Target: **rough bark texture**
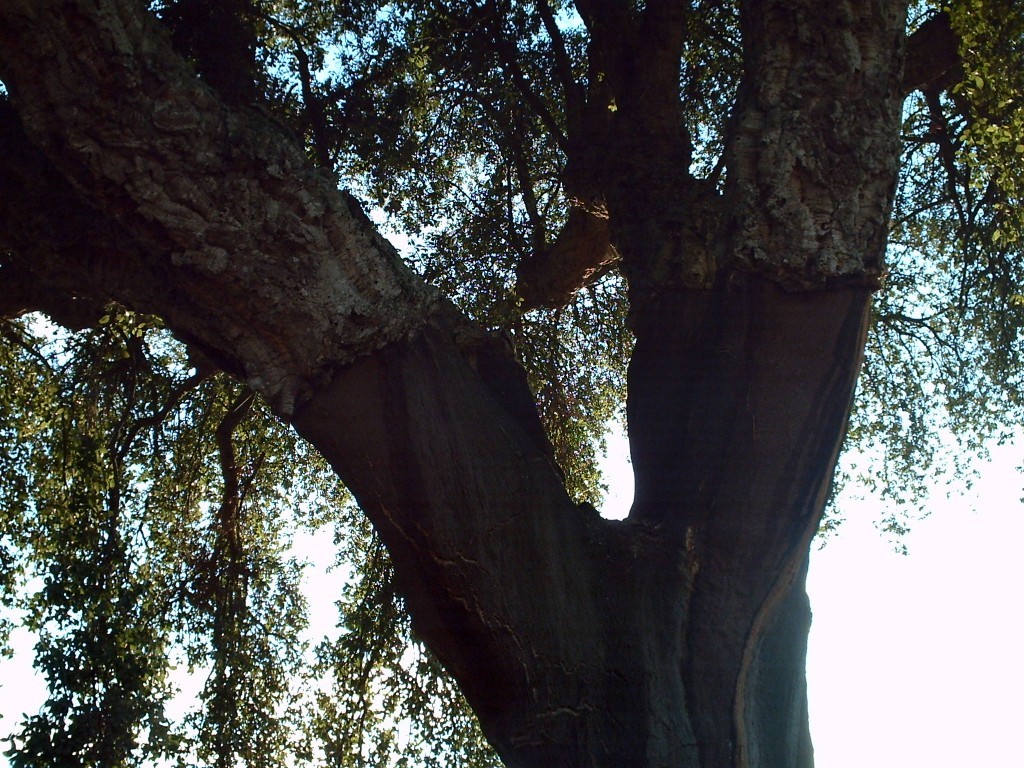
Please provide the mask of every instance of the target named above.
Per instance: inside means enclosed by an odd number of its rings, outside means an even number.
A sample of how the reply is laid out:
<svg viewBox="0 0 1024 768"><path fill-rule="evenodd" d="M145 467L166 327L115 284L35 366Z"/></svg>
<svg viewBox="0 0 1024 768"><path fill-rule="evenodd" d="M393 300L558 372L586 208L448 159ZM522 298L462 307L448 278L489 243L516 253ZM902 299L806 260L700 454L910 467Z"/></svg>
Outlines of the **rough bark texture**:
<svg viewBox="0 0 1024 768"><path fill-rule="evenodd" d="M728 192L732 244L723 259L742 267L759 271L792 288L842 284L879 285L883 275L883 256L898 161L905 2L845 2L751 2L743 16L746 74L740 90L733 135L728 148Z"/></svg>
<svg viewBox="0 0 1024 768"><path fill-rule="evenodd" d="M636 348L629 372L628 416L636 477L636 502L627 522L606 522L569 499L541 434L523 374L503 349L418 283L329 177L310 167L292 138L259 111L226 106L181 64L154 23L132 0L10 0L0 4L0 72L18 116L0 110L0 135L18 154L0 158L0 225L1 279L25 289L4 312L21 311L45 293L94 301L110 298L165 317L169 325L261 392L327 457L376 525L389 549L417 631L457 679L508 766L790 767L812 765L803 670L809 611L803 587L809 546L829 490L862 354L870 287L878 282L895 170L903 4L899 2L751 3L743 7L747 65L730 146L726 194L688 175L689 143L678 122L679 4L650 1L638 19L622 3L579 4L592 35L591 67L609 74L587 100L602 120L570 138L575 185L608 204L608 235L629 280Z"/></svg>
<svg viewBox="0 0 1024 768"><path fill-rule="evenodd" d="M523 260L517 267L516 293L522 301L521 311L526 311L543 306L553 308L563 307L571 301L576 292L596 281L612 265L618 260L618 253L611 245L607 210L605 206L577 201L570 207L566 222L553 244Z"/></svg>
<svg viewBox="0 0 1024 768"><path fill-rule="evenodd" d="M174 288L154 310L181 332L200 339L244 367L238 373L286 414L333 367L394 341L421 322L431 295L411 275L350 199L338 193L335 180L309 165L300 146L288 140L283 129L257 110L229 110L171 50L168 38L131 1L96 4L13 2L4 3L0 33L0 67L26 131L85 200L120 225L152 264L152 271ZM219 304L213 315L202 308Z"/></svg>

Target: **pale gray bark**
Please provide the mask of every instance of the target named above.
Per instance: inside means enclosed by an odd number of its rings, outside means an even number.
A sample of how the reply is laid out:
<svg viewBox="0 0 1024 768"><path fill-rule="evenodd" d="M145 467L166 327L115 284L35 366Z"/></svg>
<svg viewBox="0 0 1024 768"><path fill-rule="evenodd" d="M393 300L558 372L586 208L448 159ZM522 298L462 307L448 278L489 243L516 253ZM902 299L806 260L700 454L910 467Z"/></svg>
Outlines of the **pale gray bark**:
<svg viewBox="0 0 1024 768"><path fill-rule="evenodd" d="M744 14L745 68L728 149L727 224L733 235L722 262L757 271L795 290L847 283L878 288L883 278L883 256L898 167L906 2L899 0L875 2L764 1L748 3Z"/></svg>

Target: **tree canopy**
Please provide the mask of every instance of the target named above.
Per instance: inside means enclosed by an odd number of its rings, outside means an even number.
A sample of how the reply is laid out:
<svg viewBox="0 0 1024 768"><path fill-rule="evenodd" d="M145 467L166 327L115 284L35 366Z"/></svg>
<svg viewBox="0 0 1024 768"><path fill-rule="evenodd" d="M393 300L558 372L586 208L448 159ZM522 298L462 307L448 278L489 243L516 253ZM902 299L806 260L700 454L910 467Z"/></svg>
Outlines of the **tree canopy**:
<svg viewBox="0 0 1024 768"><path fill-rule="evenodd" d="M140 265L153 241L118 242L118 232L64 199L17 99L17 25L0 18L0 79L12 93L0 102L0 478L0 588L5 632L20 624L38 634L35 662L50 690L43 710L14 726L7 755L13 765L498 766L457 687L412 630L388 552L328 463L275 414L289 414L289 392L268 404L265 387L207 343L200 326L102 298L106 273L70 270L62 284L51 267L65 249L119 250ZM148 8L154 24L206 89L257 127L224 124L257 147L263 130L291 136L310 169L293 177L299 159L273 149L244 159L310 209L320 200L301 186L342 187L349 209L401 242L402 274L418 275L489 334L466 342L481 370L510 352L523 368L534 402L507 406L538 409L545 447L580 509L601 506L599 460L609 422L623 417L640 288L668 277L623 256L604 186L607 175L635 172L607 147L653 155L645 185L669 187L685 171L698 195L719 196L731 180L726 143L743 130L736 107L755 30L745 27L744 3L607 3L509 0L406 2L347 0L165 0ZM901 164L885 261L857 272L807 270L785 287L796 292L834 279L876 289L865 358L846 445L864 457L845 481L870 484L902 508L915 502L945 461L966 472L968 459L1024 422L1021 392L1024 264L1024 13L1010 0L914 4L907 25ZM332 539L337 553L338 625L327 638L310 637L296 535L309 531ZM610 116L636 114L655 123L671 112L682 142L637 149ZM205 677L200 698L182 720L168 718L178 669ZM694 206L679 226L696 243L729 211ZM680 65L632 72L616 63L646 45ZM710 279L699 263L675 281L700 286ZM121 93L105 94L112 110L143 109ZM142 305L162 279L154 270L133 300ZM672 108L656 101L665 89L642 84L668 77ZM250 192L240 188L224 194L243 211ZM74 224L76 237L47 222L53 216ZM663 205L654 191L635 207ZM56 68L75 51L52 51ZM895 511L887 524L898 531L906 521ZM184 146L204 130L185 127ZM168 122L205 119L168 113Z"/></svg>

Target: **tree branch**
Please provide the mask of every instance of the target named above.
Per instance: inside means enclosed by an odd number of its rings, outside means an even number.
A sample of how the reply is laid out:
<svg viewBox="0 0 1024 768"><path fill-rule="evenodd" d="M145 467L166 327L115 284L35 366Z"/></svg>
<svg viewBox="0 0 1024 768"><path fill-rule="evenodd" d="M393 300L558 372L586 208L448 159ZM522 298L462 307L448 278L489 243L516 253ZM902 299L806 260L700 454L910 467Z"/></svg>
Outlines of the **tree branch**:
<svg viewBox="0 0 1024 768"><path fill-rule="evenodd" d="M959 190L961 178L956 166L956 152L951 139L938 92L930 90L925 92L925 98L931 120L931 139L937 144L939 157L946 175L946 184L949 200L956 212L961 236L968 231L970 226ZM969 188L965 183L965 193L969 195Z"/></svg>
<svg viewBox="0 0 1024 768"><path fill-rule="evenodd" d="M313 148L320 166L328 169L332 167L331 155L327 138L328 129L323 99L314 92L309 56L305 51L300 42L296 40L295 54L298 66L303 102L306 108L307 123L312 135Z"/></svg>
<svg viewBox="0 0 1024 768"><path fill-rule="evenodd" d="M907 40L907 53L902 84L902 90L905 95L915 90L937 93L947 90L963 79L962 63L959 54L959 38L952 28L948 13L941 12L924 22Z"/></svg>
<svg viewBox="0 0 1024 768"><path fill-rule="evenodd" d="M32 139L96 206L112 213L138 244L144 264L165 278L150 307L180 330L227 354L234 349L246 361L242 376L285 414L337 366L393 342L423 324L437 297L403 265L396 251L378 235L365 215L337 190L335 179L309 165L301 147L279 126L258 112L225 107L171 49L152 18L132 0L63 3L16 1L0 5L0 73ZM75 50L61 72L35 65L39 50ZM267 285L304 297L268 315ZM191 302L217 309L196 314L187 309ZM137 287L121 285L122 294Z"/></svg>
<svg viewBox="0 0 1024 768"><path fill-rule="evenodd" d="M484 22L490 34L501 65L526 103L538 117L563 151L567 151L568 145L566 136L555 117L530 84L518 61L518 49L510 43L501 26L502 15L494 0L487 0L480 10L485 13Z"/></svg>
<svg viewBox="0 0 1024 768"><path fill-rule="evenodd" d="M548 0L537 0L537 8L543 24L552 44L556 73L562 85L566 103L567 132L569 137L578 132L580 123L583 118L583 86L577 82L572 73L572 63L567 50L564 37L559 28Z"/></svg>
<svg viewBox="0 0 1024 768"><path fill-rule="evenodd" d="M49 159L26 138L18 117L8 101L0 99L0 140L6 151L0 154L0 246L10 249L0 257L0 316L10 317L41 310L58 323L73 330L91 326L104 314L104 305L114 297L130 306L135 300L146 302L153 287L164 284L162 276L148 267L147 255L125 229L87 204L84 197L58 173ZM116 289L121 284L134 286L130 291Z"/></svg>
<svg viewBox="0 0 1024 768"><path fill-rule="evenodd" d="M103 301L74 295L46 282L42 276L31 268L31 259L20 258L13 252L0 257L0 319L11 319L33 312L43 312L54 322L70 330L79 330L94 326L105 312ZM0 233L0 240L4 239Z"/></svg>
<svg viewBox="0 0 1024 768"><path fill-rule="evenodd" d="M504 136L510 153L510 157L517 179L530 225L531 243L534 249L543 248L545 235L544 221L540 213L527 158L522 139L522 116L516 109L515 122L512 128L504 130Z"/></svg>
<svg viewBox="0 0 1024 768"><path fill-rule="evenodd" d="M743 75L726 144L726 226L732 242L727 259L742 269L761 272L796 290L813 290L833 284L877 286L881 283L891 197L892 164L897 155L902 103L900 72L890 58L905 26L906 5L898 0L811 9L812 3L763 0L741 4L740 21L744 44ZM839 202L838 188L858 190L862 204L885 214L868 222ZM856 52L856 55L798 56L792 54L809 38L827 50ZM802 106L814 99L833 116L824 122ZM870 120L854 105L873 104ZM831 169L843 167L845 175L840 183ZM798 201L791 194L795 183L802 189ZM811 161L793 159L805 152Z"/></svg>
<svg viewBox="0 0 1024 768"><path fill-rule="evenodd" d="M142 311L162 315L171 328L200 340L240 366L237 374L267 397L326 458L366 511L394 556L396 578L419 634L455 675L497 745L510 754L523 717L509 708L536 695L534 668L543 668L544 710L578 705L573 675L604 652L604 632L592 631L582 643L565 639L564 626L601 627L613 620L602 599L610 584L604 525L596 515L575 506L548 455L524 372L505 349L411 277L358 208L306 160L300 146L274 123L255 111L228 109L188 71L136 0L9 0L0 4L0 71L29 138L61 173L71 214L88 209L73 204L88 199L115 255L96 253L70 238L61 249L42 248L55 268L88 277L91 254L106 271L88 282ZM75 51L54 68L39 57L54 50ZM549 726L555 744L567 741L568 723ZM54 213L43 198L39 210ZM119 248L114 234L127 235Z"/></svg>
<svg viewBox="0 0 1024 768"><path fill-rule="evenodd" d="M592 37L599 28L611 29L616 26L620 26L623 19L629 15L629 4L623 0L575 0L574 3L579 14Z"/></svg>
<svg viewBox="0 0 1024 768"><path fill-rule="evenodd" d="M212 3L205 0L178 0L165 7L162 18L172 30L172 40L178 52L193 58L200 73L226 103L238 106L255 104L261 95L258 86L258 68L256 56L257 42L253 22L258 13L251 0L220 0Z"/></svg>
<svg viewBox="0 0 1024 768"><path fill-rule="evenodd" d="M569 303L576 292L598 280L619 258L618 252L610 243L608 208L601 204L576 200L571 203L567 221L552 245L535 252L518 264L516 291L523 302L522 309L527 310L539 307L559 308Z"/></svg>

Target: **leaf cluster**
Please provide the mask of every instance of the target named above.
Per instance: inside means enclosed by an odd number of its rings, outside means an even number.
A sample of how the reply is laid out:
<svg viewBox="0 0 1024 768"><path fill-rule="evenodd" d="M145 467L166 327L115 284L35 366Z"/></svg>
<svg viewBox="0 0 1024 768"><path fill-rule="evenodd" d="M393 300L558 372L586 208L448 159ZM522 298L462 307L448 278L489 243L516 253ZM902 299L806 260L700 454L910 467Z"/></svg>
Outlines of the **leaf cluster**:
<svg viewBox="0 0 1024 768"><path fill-rule="evenodd" d="M235 381L205 373L156 321L112 306L98 327L71 335L32 317L6 323L0 353L5 372L0 398L5 433L0 505L3 511L4 601L13 616L37 635L35 666L47 681L48 697L38 714L29 716L12 736L7 755L13 765L145 766L155 760L181 764L272 766L290 764L304 733L300 702L307 664L307 605L302 590L302 562L290 546L294 532L333 523L348 500L324 462ZM198 699L180 719L168 716L184 672L204 679Z"/></svg>
<svg viewBox="0 0 1024 768"><path fill-rule="evenodd" d="M941 9L948 13L960 39L961 81L945 91L910 94L904 109L902 169L891 226L886 289L877 294L865 363L848 443L857 450L858 462L845 479L880 492L896 504L882 525L894 534L904 531L911 511L924 505L936 476L970 480L972 457L984 456L988 440L1009 440L1024 417L1021 374L1024 351L1024 305L1021 301L1024 269L1021 209L1024 174L1024 108L1024 16L1014 3L963 1ZM936 9L924 8L921 19L929 19Z"/></svg>

